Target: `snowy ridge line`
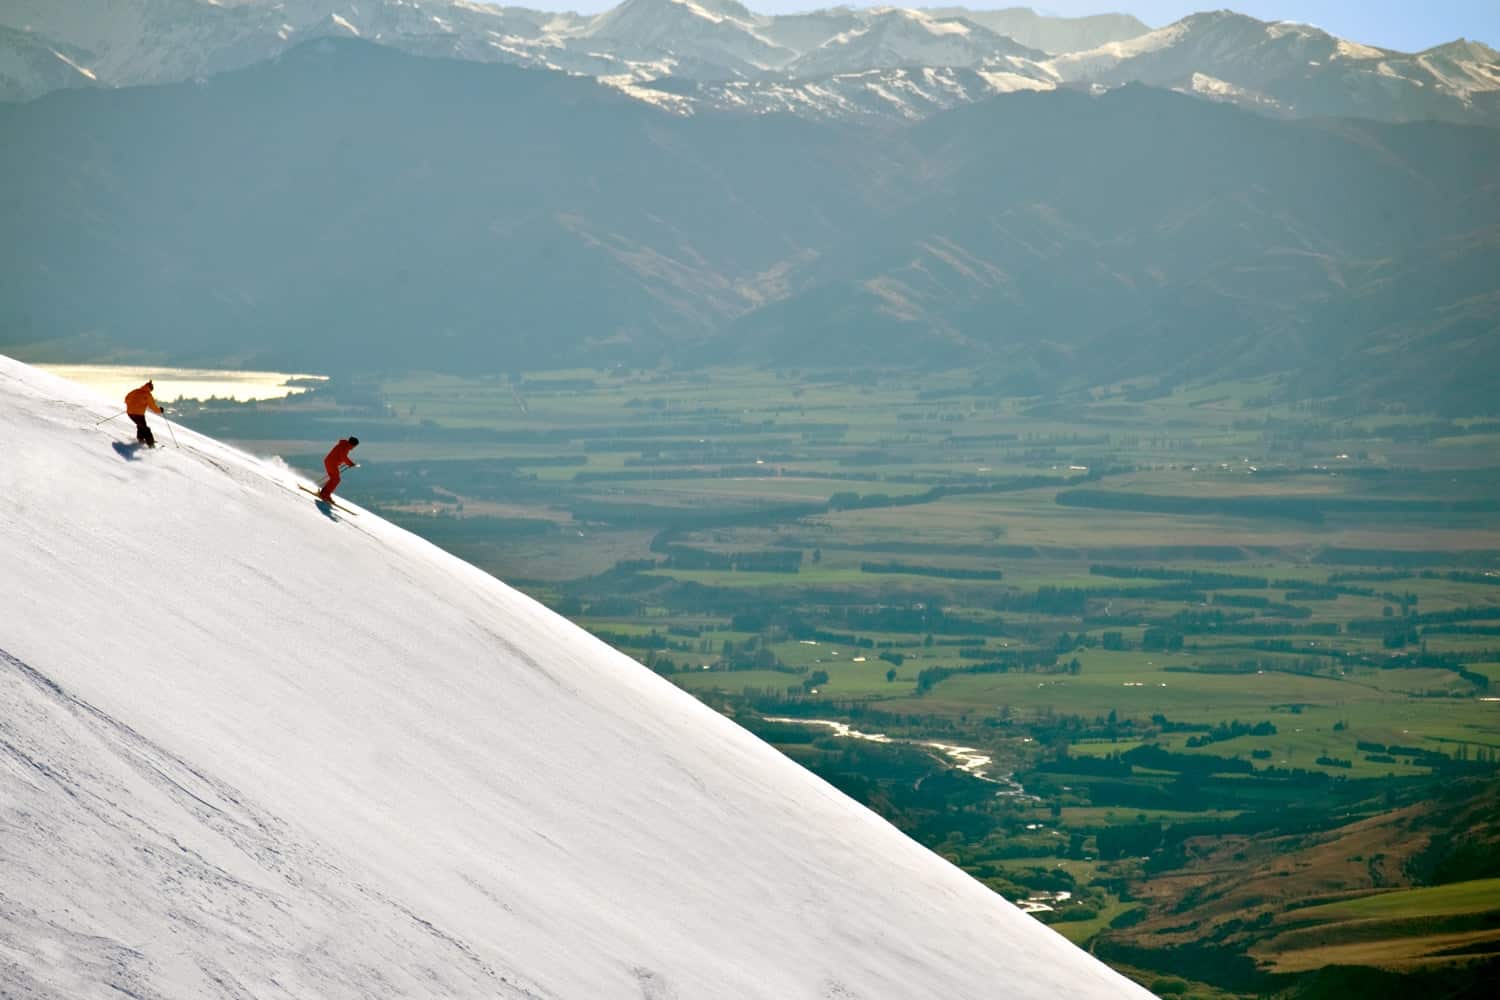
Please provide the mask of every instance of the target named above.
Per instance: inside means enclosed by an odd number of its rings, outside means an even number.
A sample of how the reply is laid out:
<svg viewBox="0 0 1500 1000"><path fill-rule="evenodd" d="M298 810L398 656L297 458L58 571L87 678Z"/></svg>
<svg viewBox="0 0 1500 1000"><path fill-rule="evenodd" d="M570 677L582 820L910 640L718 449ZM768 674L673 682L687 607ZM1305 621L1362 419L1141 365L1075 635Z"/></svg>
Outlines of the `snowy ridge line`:
<svg viewBox="0 0 1500 1000"><path fill-rule="evenodd" d="M146 460L124 461L90 425L118 405L0 356L0 566L0 857L0 994L90 1000L125 994L171 1000L226 995L328 1000L367 998L659 998L1052 1000L1146 996L1143 991L696 699L501 582L371 513L354 534L287 496L291 472L188 431Z"/></svg>
<svg viewBox="0 0 1500 1000"><path fill-rule="evenodd" d="M501 63L586 77L677 115L713 110L760 114L788 111L815 119L924 117L952 105L1018 89L1050 89L1065 85L1112 87L1135 81L1296 117L1353 116L1395 121L1445 120L1491 124L1499 120L1500 55L1482 44L1459 40L1418 53L1403 53L1339 38L1309 25L1255 19L1223 10L1193 14L1153 31L1131 16L1056 18L1017 9L838 7L781 16L758 14L731 0L627 0L592 16L447 0L252 0L234 4L175 0L11 0L0 12L0 100L26 100L54 90L85 86L115 87L199 80L277 58L300 45L328 39L358 39L422 56ZM934 91L915 106L870 87L857 92L858 108L821 98L814 82L830 75L962 68L1015 78L942 102ZM1193 89L1194 74L1226 83L1216 91Z"/></svg>

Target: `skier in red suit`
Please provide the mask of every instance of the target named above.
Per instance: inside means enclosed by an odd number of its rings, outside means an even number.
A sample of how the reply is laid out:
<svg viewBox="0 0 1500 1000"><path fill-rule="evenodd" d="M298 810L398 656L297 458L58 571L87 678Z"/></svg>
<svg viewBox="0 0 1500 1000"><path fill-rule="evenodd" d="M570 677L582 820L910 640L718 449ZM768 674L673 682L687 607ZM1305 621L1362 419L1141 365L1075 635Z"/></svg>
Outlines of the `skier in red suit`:
<svg viewBox="0 0 1500 1000"><path fill-rule="evenodd" d="M357 463L352 460L349 453L359 444L359 439L353 435L348 438L339 440L325 457L324 464L327 479L318 492L318 496L327 503L332 501L334 491L341 483L341 468L346 467L357 467Z"/></svg>

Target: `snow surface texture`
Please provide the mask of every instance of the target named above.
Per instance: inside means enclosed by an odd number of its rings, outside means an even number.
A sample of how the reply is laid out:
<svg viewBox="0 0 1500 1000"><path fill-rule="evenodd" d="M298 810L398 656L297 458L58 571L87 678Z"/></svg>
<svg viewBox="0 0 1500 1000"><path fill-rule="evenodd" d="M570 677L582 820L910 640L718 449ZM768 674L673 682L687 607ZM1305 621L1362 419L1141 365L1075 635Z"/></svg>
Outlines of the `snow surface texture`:
<svg viewBox="0 0 1500 1000"><path fill-rule="evenodd" d="M597 998L1110 998L1149 995L711 710L518 592L367 511L354 518L321 511L288 471L178 427L179 444L132 456L125 419L94 425L119 405L0 356L0 757L0 996L33 998L542 997Z"/></svg>

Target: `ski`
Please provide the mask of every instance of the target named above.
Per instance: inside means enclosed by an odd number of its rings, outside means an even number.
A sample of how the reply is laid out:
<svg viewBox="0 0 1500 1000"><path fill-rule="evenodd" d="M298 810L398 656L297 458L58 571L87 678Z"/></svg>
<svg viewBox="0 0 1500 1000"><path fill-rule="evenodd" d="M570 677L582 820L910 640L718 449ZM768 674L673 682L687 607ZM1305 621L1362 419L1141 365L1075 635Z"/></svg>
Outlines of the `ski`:
<svg viewBox="0 0 1500 1000"><path fill-rule="evenodd" d="M358 513L334 501L328 500L324 500L316 491L298 483L298 489L311 495L320 503L325 503L335 509L347 514L352 517L358 515Z"/></svg>

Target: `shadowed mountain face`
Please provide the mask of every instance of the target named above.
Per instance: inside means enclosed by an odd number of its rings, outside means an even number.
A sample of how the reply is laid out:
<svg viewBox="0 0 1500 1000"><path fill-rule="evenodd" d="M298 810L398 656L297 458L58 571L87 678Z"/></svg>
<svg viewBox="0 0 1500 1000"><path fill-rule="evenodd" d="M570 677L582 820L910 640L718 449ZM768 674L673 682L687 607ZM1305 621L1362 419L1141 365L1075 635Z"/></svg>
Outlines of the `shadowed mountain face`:
<svg viewBox="0 0 1500 1000"><path fill-rule="evenodd" d="M858 343L879 342L882 356L913 362L932 355L966 363L989 357L1017 389L1052 387L1072 373L1148 372L1177 376L1294 369L1306 371L1304 391L1385 394L1429 404L1480 405L1486 390L1462 369L1494 355L1497 312L1500 133L1493 130L1344 123L1285 123L1132 86L1097 99L1074 93L1007 96L947 113L910 130L904 139L922 165L923 198L811 268L806 290L739 320L737 339L796 357L818 350L833 361Z"/></svg>
<svg viewBox="0 0 1500 1000"><path fill-rule="evenodd" d="M0 166L9 231L0 276L0 346L93 357L123 347L181 360L233 360L344 371L398 366L504 369L545 363L714 359L988 365L1020 388L1141 373L1165 375L1305 370L1305 390L1435 405L1493 405L1478 373L1494 365L1500 293L1500 131L1452 126L1280 121L1148 88L1007 95L894 131L844 129L783 117L674 117L584 80L506 67L414 58L360 42L321 40L274 62L191 86L68 93L0 110Z"/></svg>
<svg viewBox="0 0 1500 1000"><path fill-rule="evenodd" d="M194 85L112 92L74 92L0 110L8 134L25 138L0 153L19 239L6 241L9 271L0 298L10 341L96 333L114 342L205 357L244 350L344 367L374 364L518 364L561 356L599 341L658 346L684 337L703 338L766 295L760 271L835 240L868 206L857 141L795 120L678 120L582 79L497 66L415 58L363 43L324 40L296 50L280 61Z"/></svg>

